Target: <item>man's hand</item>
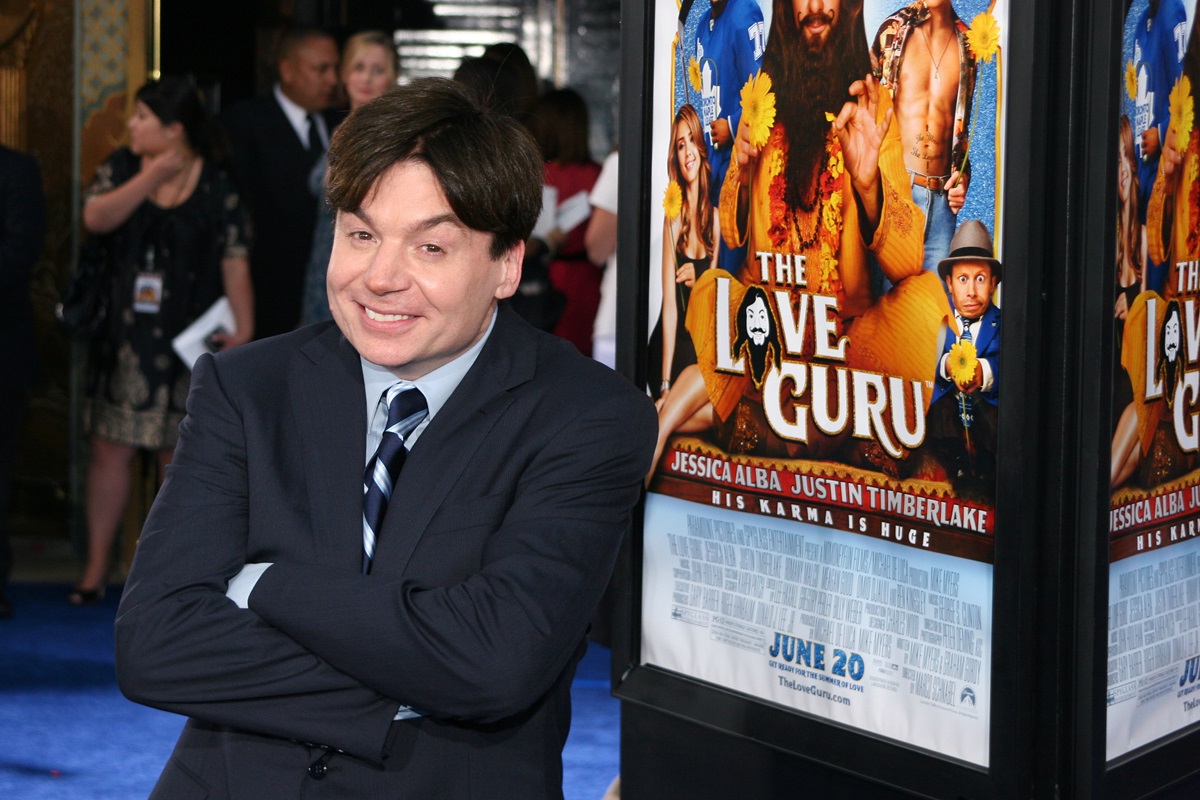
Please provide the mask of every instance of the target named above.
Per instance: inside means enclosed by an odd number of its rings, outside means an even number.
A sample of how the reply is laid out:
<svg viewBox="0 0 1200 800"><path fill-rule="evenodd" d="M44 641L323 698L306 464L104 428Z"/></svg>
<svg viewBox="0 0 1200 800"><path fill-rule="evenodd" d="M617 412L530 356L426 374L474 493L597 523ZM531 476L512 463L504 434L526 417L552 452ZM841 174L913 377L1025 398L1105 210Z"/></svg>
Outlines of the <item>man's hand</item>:
<svg viewBox="0 0 1200 800"><path fill-rule="evenodd" d="M945 186L947 193L947 198L949 207L952 212L957 215L965 203L965 198L967 190L968 177L956 169L952 168L950 177Z"/></svg>
<svg viewBox="0 0 1200 800"><path fill-rule="evenodd" d="M1152 158L1159 155L1162 145L1157 127L1152 126L1141 133L1140 140L1140 147L1143 159Z"/></svg>
<svg viewBox="0 0 1200 800"><path fill-rule="evenodd" d="M1178 168L1182 164L1183 156L1174 146L1175 137L1174 132L1174 121L1169 126L1166 146L1163 148L1160 163L1161 172L1165 180L1165 188L1169 196L1173 195L1177 187L1182 170Z"/></svg>
<svg viewBox="0 0 1200 800"><path fill-rule="evenodd" d="M879 171L879 155L882 143L890 127L893 112L890 108L878 124L875 119L878 105L878 85L870 74L850 85L849 92L856 100L847 102L833 123L833 129L840 143L846 168L869 221L872 226L878 222L882 201Z"/></svg>
<svg viewBox="0 0 1200 800"><path fill-rule="evenodd" d="M965 383L955 382L959 390L964 394L969 394L976 391L981 388L983 381L983 376L982 363L977 360L973 379Z"/></svg>
<svg viewBox="0 0 1200 800"><path fill-rule="evenodd" d="M744 119L739 123L736 140L734 142L734 160L738 166L740 181L743 187L748 184L761 151L750 143L750 130Z"/></svg>
<svg viewBox="0 0 1200 800"><path fill-rule="evenodd" d="M715 149L722 149L729 145L732 140L732 133L729 126L728 120L721 118L717 118L710 124L710 133L713 143Z"/></svg>

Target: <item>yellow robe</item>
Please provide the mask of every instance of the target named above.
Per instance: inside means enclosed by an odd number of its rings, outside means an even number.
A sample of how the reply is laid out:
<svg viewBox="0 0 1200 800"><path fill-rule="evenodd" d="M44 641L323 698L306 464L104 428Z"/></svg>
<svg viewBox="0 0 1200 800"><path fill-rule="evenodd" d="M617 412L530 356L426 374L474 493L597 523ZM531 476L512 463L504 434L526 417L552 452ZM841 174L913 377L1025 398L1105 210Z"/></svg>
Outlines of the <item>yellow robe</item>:
<svg viewBox="0 0 1200 800"><path fill-rule="evenodd" d="M743 398L754 391L750 377L716 372L716 281L730 279L730 316L734 318L747 286L760 285L769 292L790 288L794 305L799 293L837 297L842 331L849 336L845 366L920 382L923 387L932 387L939 354L939 332L951 311L943 283L936 274L922 271L924 214L912 203L897 125L892 125L880 151L883 205L872 241L864 242L851 180L844 168L839 144L831 131L827 146L827 165L820 178L828 190L823 208L805 215L796 210L796 225L779 225L790 220L780 198L787 147L781 124L774 125L751 178L748 218L743 228L737 219L738 169L731 168L723 184L719 211L722 233L732 246L748 240L747 263L736 278L724 270L708 270L694 284L686 324L696 346L697 360L717 417L725 421ZM805 256L807 286L777 285L772 273L764 280L756 255L759 250ZM869 252L875 253L882 272L894 285L884 296L872 301L869 286ZM829 447L814 430L807 447L792 445L792 454L825 454ZM785 355L789 360L823 361L812 357L811 335L802 354ZM814 243L810 232L818 225L827 226ZM803 398L784 398L785 405L809 402ZM878 111L885 114L888 101Z"/></svg>

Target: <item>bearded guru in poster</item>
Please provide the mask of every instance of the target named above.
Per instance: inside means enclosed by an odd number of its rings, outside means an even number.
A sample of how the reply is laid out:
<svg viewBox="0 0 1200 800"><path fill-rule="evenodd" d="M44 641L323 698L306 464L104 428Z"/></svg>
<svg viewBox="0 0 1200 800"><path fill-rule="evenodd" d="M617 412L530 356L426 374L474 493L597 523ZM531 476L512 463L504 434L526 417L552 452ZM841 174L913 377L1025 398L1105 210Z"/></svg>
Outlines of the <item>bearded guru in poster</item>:
<svg viewBox="0 0 1200 800"><path fill-rule="evenodd" d="M972 763L987 765L990 710L992 575L998 435L1002 281L1007 267L999 252L1005 3L983 1L697 0L659 4L655 20L652 196L662 199L651 222L648 389L659 404L660 437L648 485L643 548L642 660L787 707Z"/></svg>

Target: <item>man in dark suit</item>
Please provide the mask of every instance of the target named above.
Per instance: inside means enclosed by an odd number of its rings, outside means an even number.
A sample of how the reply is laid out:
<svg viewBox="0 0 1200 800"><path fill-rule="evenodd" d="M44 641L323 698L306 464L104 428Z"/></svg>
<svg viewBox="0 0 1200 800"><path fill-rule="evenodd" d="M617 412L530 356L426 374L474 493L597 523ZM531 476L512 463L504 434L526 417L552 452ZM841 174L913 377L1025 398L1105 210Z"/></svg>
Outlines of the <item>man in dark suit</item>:
<svg viewBox="0 0 1200 800"><path fill-rule="evenodd" d="M258 339L291 330L299 323L305 270L310 253L319 197L309 180L316 164L324 155L333 121L324 113L331 103L337 83L338 49L334 38L319 29L297 29L284 32L277 50L278 81L269 97L257 98L232 106L220 117L233 147L238 182L251 214L253 233L250 261L255 299L255 326Z"/></svg>
<svg viewBox="0 0 1200 800"><path fill-rule="evenodd" d="M7 525L8 505L22 419L29 391L41 378L35 343L30 278L41 251L45 229L45 208L40 172L36 161L25 154L0 146L0 343L0 441L0 618L11 617L12 609L6 595L6 588L12 565L12 554Z"/></svg>
<svg viewBox="0 0 1200 800"><path fill-rule="evenodd" d="M944 335L927 420L927 441L945 468L958 496L990 502L994 498L1001 335L999 307L991 302L1002 276L1002 263L995 259L991 235L978 219L963 222L951 240L949 255L938 262L938 273L945 282L952 309ZM962 355L969 342L969 355Z"/></svg>
<svg viewBox="0 0 1200 800"><path fill-rule="evenodd" d="M328 279L333 320L197 361L175 458L143 531L116 622L120 688L132 699L190 717L153 797L316 798L322 797L561 798L561 752L570 726L570 686L590 618L607 582L654 447L656 419L650 400L621 377L498 305L518 287L525 245L540 209L542 162L535 143L518 123L481 106L469 91L452 81L430 78L393 91L353 113L336 132L329 152L329 199L338 214ZM402 469L382 468L393 449L406 456ZM391 493L381 520L375 504Z"/></svg>

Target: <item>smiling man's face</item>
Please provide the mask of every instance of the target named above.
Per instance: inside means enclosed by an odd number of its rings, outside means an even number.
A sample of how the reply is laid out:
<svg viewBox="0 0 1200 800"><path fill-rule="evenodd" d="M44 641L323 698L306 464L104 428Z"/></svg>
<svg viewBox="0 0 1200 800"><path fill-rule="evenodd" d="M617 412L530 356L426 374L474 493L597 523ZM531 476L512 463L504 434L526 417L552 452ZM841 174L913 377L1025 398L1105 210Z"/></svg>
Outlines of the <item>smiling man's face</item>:
<svg viewBox="0 0 1200 800"><path fill-rule="evenodd" d="M326 279L332 315L343 333L361 356L405 379L414 380L452 360L478 342L488 327L498 300L513 295L519 283L525 244L519 243L499 258L491 256L492 234L469 228L454 215L433 172L421 161L404 161L384 172L356 212L338 211L333 247Z"/></svg>

